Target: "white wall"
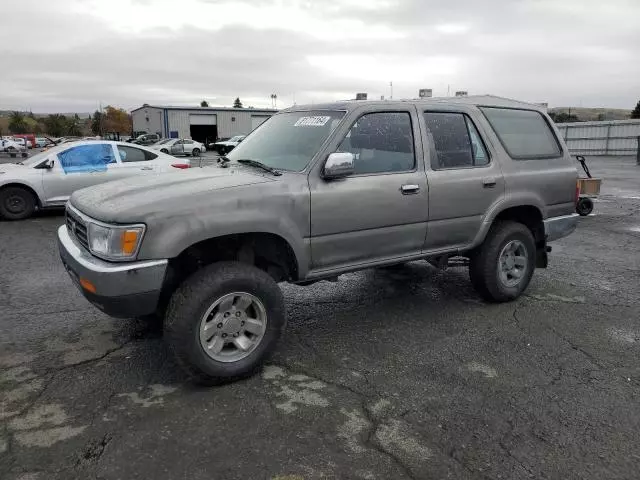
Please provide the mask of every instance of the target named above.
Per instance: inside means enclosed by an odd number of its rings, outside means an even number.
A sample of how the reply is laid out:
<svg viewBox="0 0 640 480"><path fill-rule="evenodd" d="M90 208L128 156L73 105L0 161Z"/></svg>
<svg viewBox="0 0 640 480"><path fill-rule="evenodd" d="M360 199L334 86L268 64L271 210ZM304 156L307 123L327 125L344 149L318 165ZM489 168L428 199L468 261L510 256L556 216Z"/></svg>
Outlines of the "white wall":
<svg viewBox="0 0 640 480"><path fill-rule="evenodd" d="M133 131L143 131L149 133L159 133L162 137L163 131L163 110L155 107L143 107L132 112L132 117Z"/></svg>
<svg viewBox="0 0 640 480"><path fill-rule="evenodd" d="M198 109L167 109L169 130L167 137L170 131L179 131L179 138L190 138L190 122L189 118L190 114L209 114L216 115L217 121L218 137L231 137L235 135L246 134L252 132L252 116L268 117L273 113L248 109L218 110L212 109L208 110L202 108Z"/></svg>
<svg viewBox="0 0 640 480"><path fill-rule="evenodd" d="M638 148L638 137L640 137L640 120L621 120L617 121L603 121L564 123L555 124L572 154L593 155L636 155Z"/></svg>

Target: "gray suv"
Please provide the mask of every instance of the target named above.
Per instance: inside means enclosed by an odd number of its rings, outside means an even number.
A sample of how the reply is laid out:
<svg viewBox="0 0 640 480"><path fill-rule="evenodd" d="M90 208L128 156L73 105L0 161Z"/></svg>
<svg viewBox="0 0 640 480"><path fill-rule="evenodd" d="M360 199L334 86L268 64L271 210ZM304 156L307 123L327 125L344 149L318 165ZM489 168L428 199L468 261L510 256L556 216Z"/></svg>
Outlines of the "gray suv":
<svg viewBox="0 0 640 480"><path fill-rule="evenodd" d="M265 360L285 328L285 309L278 281L305 285L355 270L395 265L422 259L444 268L453 256L468 262L471 282L482 298L496 303L514 300L525 290L536 268L547 267L548 243L571 233L576 228L576 167L548 115L536 106L494 97L469 97L413 101L349 102L292 107L269 118L216 166L105 184L75 192L67 206L66 224L58 230L60 254L70 275L87 299L106 313L119 317L163 317L166 342L187 374L197 381L209 384L252 374Z"/></svg>

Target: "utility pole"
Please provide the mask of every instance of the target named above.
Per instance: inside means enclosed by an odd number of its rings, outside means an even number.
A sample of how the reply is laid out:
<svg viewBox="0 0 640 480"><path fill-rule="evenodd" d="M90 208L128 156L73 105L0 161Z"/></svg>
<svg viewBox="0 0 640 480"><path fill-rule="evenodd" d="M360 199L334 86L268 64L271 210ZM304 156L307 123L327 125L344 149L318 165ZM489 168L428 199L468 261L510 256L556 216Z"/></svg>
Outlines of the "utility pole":
<svg viewBox="0 0 640 480"><path fill-rule="evenodd" d="M391 80L389 84L390 88L390 100L394 99L393 98L393 84Z"/></svg>

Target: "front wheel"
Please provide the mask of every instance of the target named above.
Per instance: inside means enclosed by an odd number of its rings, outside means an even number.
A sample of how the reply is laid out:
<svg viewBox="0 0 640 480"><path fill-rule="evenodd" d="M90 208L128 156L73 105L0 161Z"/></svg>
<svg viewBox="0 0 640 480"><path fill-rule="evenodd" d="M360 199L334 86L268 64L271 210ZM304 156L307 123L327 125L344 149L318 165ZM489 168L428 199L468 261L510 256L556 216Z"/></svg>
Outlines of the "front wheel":
<svg viewBox="0 0 640 480"><path fill-rule="evenodd" d="M276 282L265 272L253 266L237 262L220 262L205 267L186 280L171 297L164 324L164 335L169 347L173 351L178 363L189 377L199 383L212 385L249 376L258 370L273 350L286 325L285 308L282 294Z"/></svg>
<svg viewBox="0 0 640 480"><path fill-rule="evenodd" d="M192 150L192 156L197 157L199 157L201 153L200 149L196 148Z"/></svg>
<svg viewBox="0 0 640 480"><path fill-rule="evenodd" d="M169 154L169 151L166 149L162 149L160 150L162 153Z"/></svg>
<svg viewBox="0 0 640 480"><path fill-rule="evenodd" d="M471 256L469 270L471 282L480 295L486 300L493 302L504 302L516 299L527 287L532 277L535 266L536 250L535 241L529 228L520 223L509 221L495 224L491 229L484 242L475 253Z"/></svg>
<svg viewBox="0 0 640 480"><path fill-rule="evenodd" d="M32 193L24 188L18 187L7 187L0 190L0 216L8 220L21 220L30 217L35 211L37 204L36 199Z"/></svg>

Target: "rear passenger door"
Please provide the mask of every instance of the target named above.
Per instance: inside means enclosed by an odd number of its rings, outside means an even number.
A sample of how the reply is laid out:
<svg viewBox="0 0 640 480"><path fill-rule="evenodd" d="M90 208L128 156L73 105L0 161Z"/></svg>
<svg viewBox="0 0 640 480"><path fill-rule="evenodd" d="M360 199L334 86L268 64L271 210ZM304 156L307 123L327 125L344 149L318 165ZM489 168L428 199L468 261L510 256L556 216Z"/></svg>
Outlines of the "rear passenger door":
<svg viewBox="0 0 640 480"><path fill-rule="evenodd" d="M125 178L131 176L155 172L157 164L154 160L158 157L156 154L133 146L116 145L116 149L120 162L118 166L117 172L114 176L118 178Z"/></svg>
<svg viewBox="0 0 640 480"><path fill-rule="evenodd" d="M430 153L430 170L427 174L429 182L429 219L425 251L464 247L472 243L482 224L484 217L490 206L504 196L505 184L500 166L495 159L479 129L478 113L470 111L433 111L425 110L422 116L426 134L426 145Z"/></svg>

